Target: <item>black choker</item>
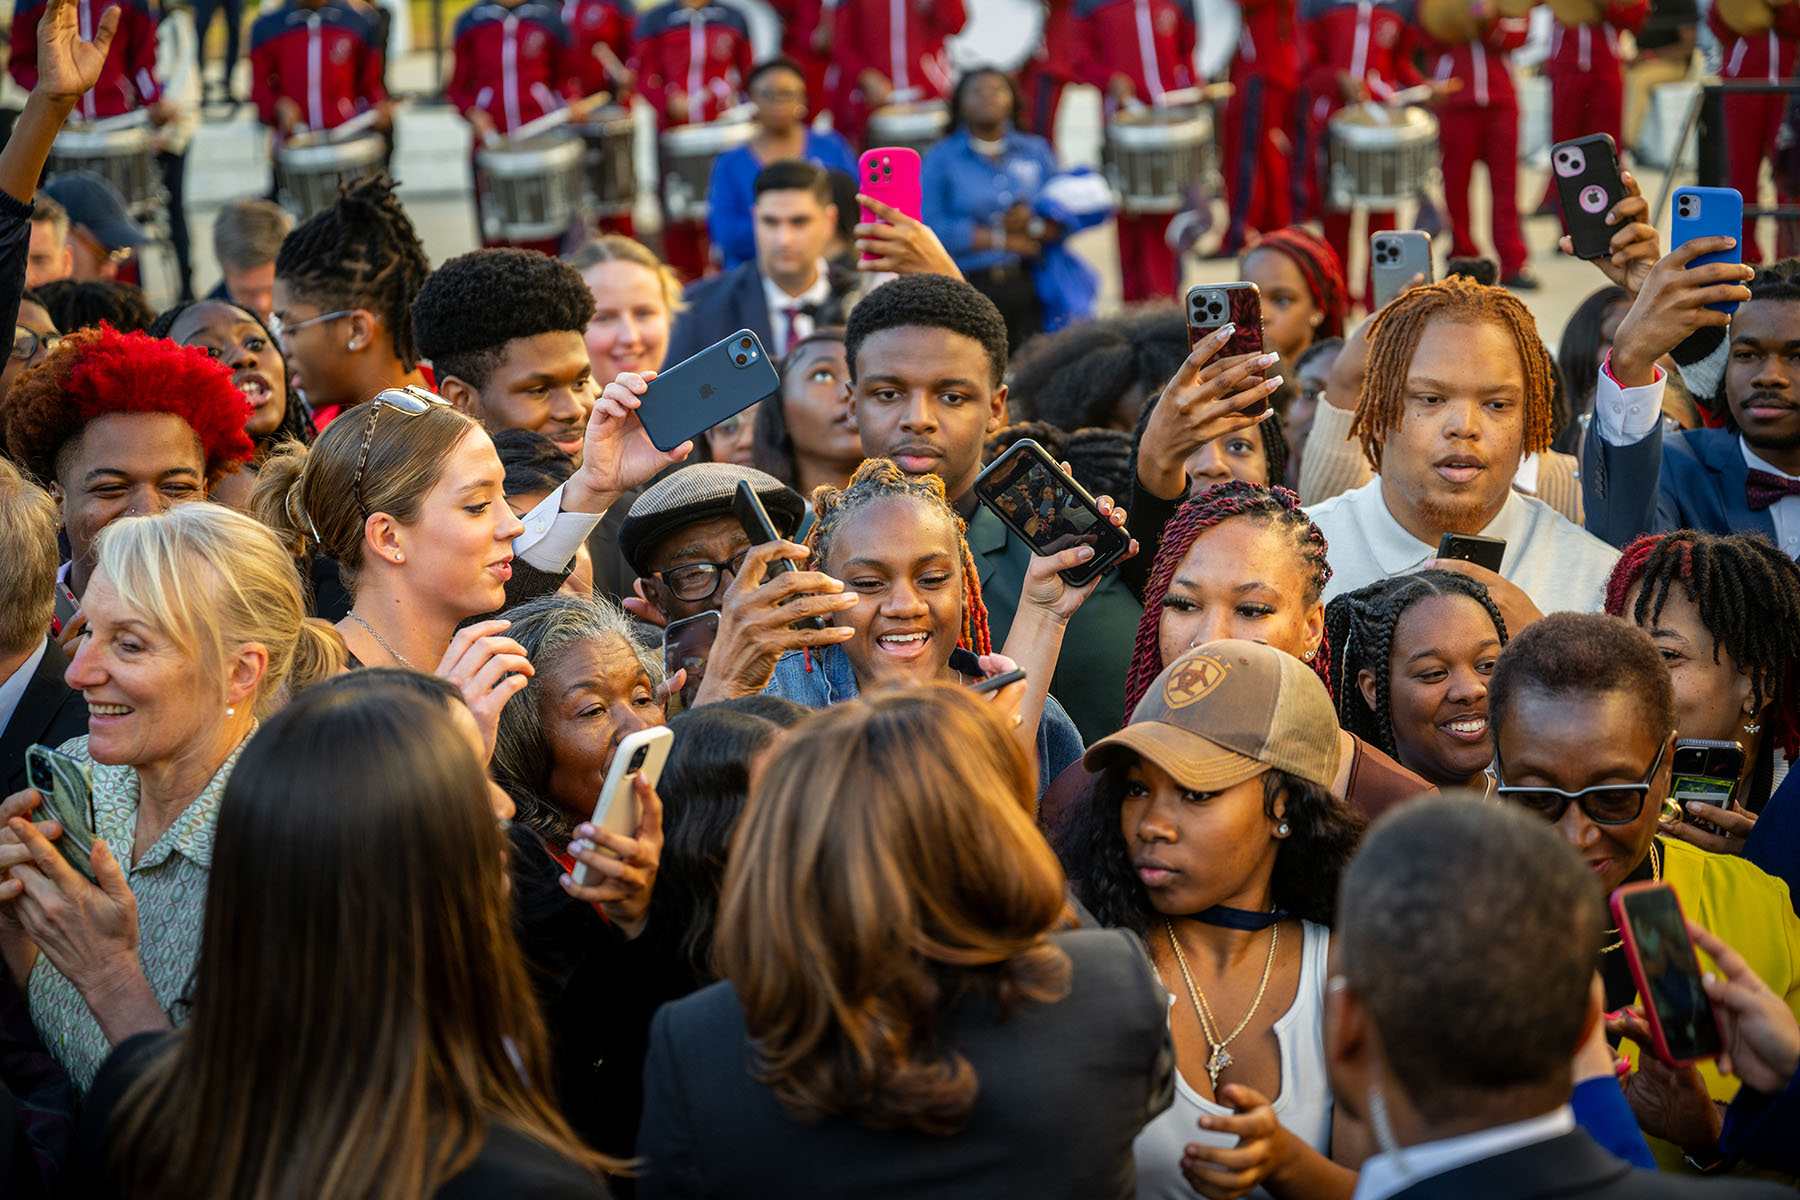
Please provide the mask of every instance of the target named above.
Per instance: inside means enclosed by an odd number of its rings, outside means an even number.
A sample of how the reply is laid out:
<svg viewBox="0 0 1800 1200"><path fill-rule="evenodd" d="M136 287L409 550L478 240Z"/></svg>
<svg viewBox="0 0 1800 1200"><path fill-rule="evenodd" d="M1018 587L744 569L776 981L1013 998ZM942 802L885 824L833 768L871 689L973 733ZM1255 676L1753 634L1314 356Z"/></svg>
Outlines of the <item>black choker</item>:
<svg viewBox="0 0 1800 1200"><path fill-rule="evenodd" d="M1256 911L1216 905L1190 915L1190 919L1213 926L1242 931L1258 931L1266 929L1287 918L1287 914L1278 908L1272 911Z"/></svg>

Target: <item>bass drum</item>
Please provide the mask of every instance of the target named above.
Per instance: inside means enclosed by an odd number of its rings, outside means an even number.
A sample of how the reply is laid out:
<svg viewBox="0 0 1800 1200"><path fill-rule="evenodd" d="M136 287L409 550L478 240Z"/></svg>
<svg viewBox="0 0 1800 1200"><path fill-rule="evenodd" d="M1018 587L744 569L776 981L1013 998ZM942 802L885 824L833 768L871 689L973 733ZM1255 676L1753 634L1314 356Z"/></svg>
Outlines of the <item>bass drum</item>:
<svg viewBox="0 0 1800 1200"><path fill-rule="evenodd" d="M275 151L275 177L278 200L300 222L335 203L340 190L380 171L386 149L383 138L370 134L335 142L294 139L283 144Z"/></svg>
<svg viewBox="0 0 1800 1200"><path fill-rule="evenodd" d="M1122 112L1106 126L1104 157L1106 175L1119 197L1120 208L1129 213L1175 213L1189 206L1188 187L1206 174L1208 149L1213 139L1213 124L1207 112L1197 109L1147 109L1140 112Z"/></svg>
<svg viewBox="0 0 1800 1200"><path fill-rule="evenodd" d="M543 241L562 237L579 219L583 191L582 166L585 144L581 138L562 132L477 150L476 177L483 201L480 208L485 239L514 243Z"/></svg>
<svg viewBox="0 0 1800 1200"><path fill-rule="evenodd" d="M868 147L901 147L913 149L922 156L948 133L951 117L944 101L933 101L887 105L875 110L869 116L865 140Z"/></svg>

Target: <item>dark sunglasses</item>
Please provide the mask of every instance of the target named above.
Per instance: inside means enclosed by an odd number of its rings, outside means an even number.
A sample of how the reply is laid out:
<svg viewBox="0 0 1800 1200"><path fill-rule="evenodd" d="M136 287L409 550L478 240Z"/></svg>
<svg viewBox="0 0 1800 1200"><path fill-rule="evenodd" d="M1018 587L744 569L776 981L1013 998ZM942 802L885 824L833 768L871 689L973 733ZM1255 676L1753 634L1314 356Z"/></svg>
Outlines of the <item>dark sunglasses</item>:
<svg viewBox="0 0 1800 1200"><path fill-rule="evenodd" d="M717 592L727 570L734 576L740 571L749 548L724 561L705 561L688 563L663 571L653 572L652 577L658 579L679 599L686 602L709 601Z"/></svg>
<svg viewBox="0 0 1800 1200"><path fill-rule="evenodd" d="M362 495L361 483L378 420L384 408L390 408L403 416L417 416L429 411L434 407L450 407L449 403L435 394L422 388L410 385L402 388L385 389L370 400L371 410L366 422L352 483L352 495L365 522L371 514Z"/></svg>
<svg viewBox="0 0 1800 1200"><path fill-rule="evenodd" d="M1497 796L1510 800L1552 824L1560 820L1571 804L1577 804L1591 820L1600 825L1624 825L1635 821L1642 811L1646 797L1659 771L1668 748L1665 740L1642 782L1626 784L1600 784L1572 792L1540 785L1513 786L1503 783L1503 769L1496 758Z"/></svg>

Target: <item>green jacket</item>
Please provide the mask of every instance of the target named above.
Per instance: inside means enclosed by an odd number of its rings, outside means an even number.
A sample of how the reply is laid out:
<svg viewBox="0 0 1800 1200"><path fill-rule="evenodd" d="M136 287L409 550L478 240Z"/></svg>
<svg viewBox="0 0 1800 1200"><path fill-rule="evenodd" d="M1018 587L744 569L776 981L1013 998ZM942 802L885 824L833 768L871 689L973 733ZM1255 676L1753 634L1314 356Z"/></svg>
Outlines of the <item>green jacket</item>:
<svg viewBox="0 0 1800 1200"><path fill-rule="evenodd" d="M1069 624L1050 691L1070 714L1088 745L1123 725L1125 684L1143 608L1115 571L1109 571ZM966 535L977 568L995 650L1001 649L1016 611L1031 555L1029 547L984 506L978 506Z"/></svg>

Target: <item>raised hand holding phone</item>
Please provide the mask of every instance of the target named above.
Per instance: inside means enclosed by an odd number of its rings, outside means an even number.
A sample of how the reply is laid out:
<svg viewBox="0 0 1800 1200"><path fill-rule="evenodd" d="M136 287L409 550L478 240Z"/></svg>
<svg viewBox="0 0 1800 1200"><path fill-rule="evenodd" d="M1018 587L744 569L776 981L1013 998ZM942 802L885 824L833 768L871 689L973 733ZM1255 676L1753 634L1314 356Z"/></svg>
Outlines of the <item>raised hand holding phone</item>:
<svg viewBox="0 0 1800 1200"><path fill-rule="evenodd" d="M978 500L1039 555L1052 555L1086 546L1094 551L1076 566L1061 571L1066 583L1078 588L1095 580L1129 553L1132 543L1126 530L1112 522L1110 507L1104 514L1096 500L1032 439L1020 439L998 457L976 478L974 489Z"/></svg>
<svg viewBox="0 0 1800 1200"><path fill-rule="evenodd" d="M664 841L661 800L649 775L639 770L624 783L636 823L629 833L620 833L591 821L575 827L576 840L569 845L568 854L578 862L574 873L561 876L560 884L571 897L599 906L627 938L635 938L645 928Z"/></svg>
<svg viewBox="0 0 1800 1200"><path fill-rule="evenodd" d="M807 547L777 538L751 547L722 597L718 628L694 702L699 704L757 694L767 686L780 655L789 651L839 644L855 636L851 626L825 623L828 618L856 607L860 597L844 588L843 582L821 572L792 569L808 557ZM771 570L776 562L786 563L787 570Z"/></svg>
<svg viewBox="0 0 1800 1200"><path fill-rule="evenodd" d="M1623 388L1645 386L1655 381L1655 361L1672 350L1699 328L1727 326L1732 318L1716 306L1749 300L1748 282L1755 272L1744 264L1728 261L1701 262L1702 257L1731 252L1738 245L1734 235L1709 235L1678 243L1651 268L1635 301L1616 333L1610 359L1612 374Z"/></svg>
<svg viewBox="0 0 1800 1200"><path fill-rule="evenodd" d="M1264 379L1264 373L1279 360L1277 355L1259 351L1228 356L1224 351L1237 332L1230 322L1201 336L1156 403L1139 443L1138 481L1152 496L1176 501L1187 492L1186 461L1201 445L1269 419L1268 397L1282 385L1282 375Z"/></svg>
<svg viewBox="0 0 1800 1200"><path fill-rule="evenodd" d="M858 192L879 201L914 221L922 222L922 194L921 159L916 151L902 147L873 147L863 153L858 162ZM860 212L860 224L874 224L882 218L865 203ZM865 253L864 262L871 257Z"/></svg>

